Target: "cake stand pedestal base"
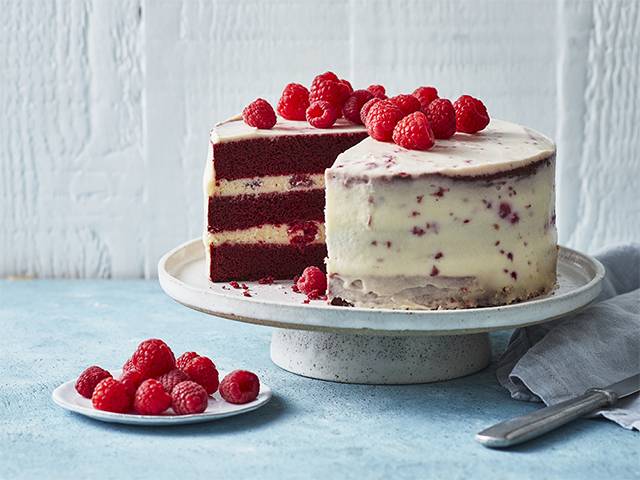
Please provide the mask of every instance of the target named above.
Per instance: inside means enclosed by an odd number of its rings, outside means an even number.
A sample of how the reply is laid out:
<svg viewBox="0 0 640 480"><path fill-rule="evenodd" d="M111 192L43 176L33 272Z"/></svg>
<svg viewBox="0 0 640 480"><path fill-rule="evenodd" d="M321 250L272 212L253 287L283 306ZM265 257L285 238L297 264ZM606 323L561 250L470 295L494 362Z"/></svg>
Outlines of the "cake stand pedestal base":
<svg viewBox="0 0 640 480"><path fill-rule="evenodd" d="M488 333L437 336L417 335L391 336L276 329L273 333L271 344L271 358L276 365L293 373L312 378L345 383L376 384L409 384L435 382L463 376L479 371L489 364L491 353Z"/></svg>

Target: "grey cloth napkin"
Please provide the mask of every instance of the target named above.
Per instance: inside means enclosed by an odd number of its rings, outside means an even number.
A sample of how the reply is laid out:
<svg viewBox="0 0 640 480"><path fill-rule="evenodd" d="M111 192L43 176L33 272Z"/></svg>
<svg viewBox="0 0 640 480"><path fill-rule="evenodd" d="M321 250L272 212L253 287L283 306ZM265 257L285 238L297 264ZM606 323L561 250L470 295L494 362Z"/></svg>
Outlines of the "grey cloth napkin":
<svg viewBox="0 0 640 480"><path fill-rule="evenodd" d="M512 335L505 351L499 359L496 373L499 383L511 392L512 399L542 402L550 406L583 393L589 388L606 386L640 372L640 243L608 249L596 256L606 268L603 290L596 302L580 312L546 324L518 329ZM636 394L621 400L615 408L596 412L627 429L640 429L640 397Z"/></svg>

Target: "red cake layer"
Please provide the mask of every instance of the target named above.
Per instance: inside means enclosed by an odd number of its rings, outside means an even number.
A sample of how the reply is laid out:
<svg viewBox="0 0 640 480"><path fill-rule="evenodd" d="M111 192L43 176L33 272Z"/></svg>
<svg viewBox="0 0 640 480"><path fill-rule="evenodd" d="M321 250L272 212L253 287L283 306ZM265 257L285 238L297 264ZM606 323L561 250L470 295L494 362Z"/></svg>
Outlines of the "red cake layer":
<svg viewBox="0 0 640 480"><path fill-rule="evenodd" d="M301 173L321 173L332 165L338 155L361 141L367 136L367 132L354 132L331 135L296 135L266 138L255 138L218 143L213 143L213 157L216 179L225 179L232 180L242 178L250 178L269 175L281 175Z"/></svg>
<svg viewBox="0 0 640 480"><path fill-rule="evenodd" d="M208 203L208 231L213 232L242 229L264 224L282 224L293 223L300 220L313 220L324 221L324 213L325 193L323 189L281 193L268 193L256 195L243 195L224 197L210 197Z"/></svg>
<svg viewBox="0 0 640 480"><path fill-rule="evenodd" d="M223 244L218 246L210 246L211 261L210 266L210 279L215 282L238 280L258 280L265 277L271 276L275 279L291 279L302 272L308 266L314 265L324 270L324 259L327 253L325 244L313 244L300 248L290 245L246 244Z"/></svg>

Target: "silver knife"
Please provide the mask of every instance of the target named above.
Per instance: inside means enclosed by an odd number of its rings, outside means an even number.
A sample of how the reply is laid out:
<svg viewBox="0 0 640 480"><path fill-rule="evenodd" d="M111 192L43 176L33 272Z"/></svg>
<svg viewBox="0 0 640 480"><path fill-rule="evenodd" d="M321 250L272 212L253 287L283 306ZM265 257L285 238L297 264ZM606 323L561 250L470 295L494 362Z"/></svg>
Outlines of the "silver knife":
<svg viewBox="0 0 640 480"><path fill-rule="evenodd" d="M640 374L637 374L604 388L593 388L588 390L582 395L557 404L552 406L542 408L532 413L497 424L478 433L475 438L478 442L487 447L496 448L503 448L522 443L542 435L563 425L601 408L613 406L619 399L640 391Z"/></svg>

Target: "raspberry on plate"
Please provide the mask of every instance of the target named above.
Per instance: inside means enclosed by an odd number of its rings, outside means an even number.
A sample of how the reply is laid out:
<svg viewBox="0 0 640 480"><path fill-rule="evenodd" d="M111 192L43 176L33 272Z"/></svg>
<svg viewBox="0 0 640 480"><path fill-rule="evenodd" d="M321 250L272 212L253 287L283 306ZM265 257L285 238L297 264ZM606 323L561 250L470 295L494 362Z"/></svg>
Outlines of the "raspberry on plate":
<svg viewBox="0 0 640 480"><path fill-rule="evenodd" d="M129 370L135 370L135 366L134 366L132 358L129 358L124 364L122 368L123 372L125 372Z"/></svg>
<svg viewBox="0 0 640 480"><path fill-rule="evenodd" d="M340 79L338 80L341 84L345 85L350 95L354 90L351 84L348 80L344 79Z"/></svg>
<svg viewBox="0 0 640 480"><path fill-rule="evenodd" d="M397 144L405 148L415 150L427 150L434 145L434 137L427 118L425 114L421 112L414 112L398 122L393 131L393 141Z"/></svg>
<svg viewBox="0 0 640 480"><path fill-rule="evenodd" d="M95 409L117 413L125 413L130 409L131 403L131 399L127 393L124 385L110 376L100 381L96 387L91 398Z"/></svg>
<svg viewBox="0 0 640 480"><path fill-rule="evenodd" d="M171 394L174 387L178 384L182 382L186 381L190 379L188 375L181 370L177 368L160 376L157 379L163 386L167 393Z"/></svg>
<svg viewBox="0 0 640 480"><path fill-rule="evenodd" d="M101 380L112 377L112 375L106 370L94 365L87 368L80 374L76 382L75 387L76 391L85 398L91 398L95 388Z"/></svg>
<svg viewBox="0 0 640 480"><path fill-rule="evenodd" d="M399 107L403 114L405 116L416 111L420 110L421 106L420 101L416 97L412 95L401 94L388 99Z"/></svg>
<svg viewBox="0 0 640 480"><path fill-rule="evenodd" d="M335 105L327 101L318 100L311 103L306 112L306 117L309 124L316 128L330 128L335 122L337 118L337 111Z"/></svg>
<svg viewBox="0 0 640 480"><path fill-rule="evenodd" d="M381 101L381 99L379 98L373 97L373 98L367 101L362 107L360 113L360 117L362 124L366 126L366 118L369 111L373 105Z"/></svg>
<svg viewBox="0 0 640 480"><path fill-rule="evenodd" d="M314 90L318 85L321 82L325 80L338 81L339 81L339 79L336 74L330 71L318 75L313 79L310 90Z"/></svg>
<svg viewBox="0 0 640 480"><path fill-rule="evenodd" d="M199 356L196 352L190 351L186 352L185 352L181 355L180 355L176 361L176 368L183 370L190 361L195 358Z"/></svg>
<svg viewBox="0 0 640 480"><path fill-rule="evenodd" d="M244 370L235 370L224 377L220 385L220 393L223 399L230 403L238 404L242 404L250 402L256 399L259 393L260 387L259 379L254 373Z"/></svg>
<svg viewBox="0 0 640 480"><path fill-rule="evenodd" d="M423 86L415 89L412 95L418 99L421 105L421 110L426 113L426 110L429 104L434 100L438 98L438 93L436 88L431 86Z"/></svg>
<svg viewBox="0 0 640 480"><path fill-rule="evenodd" d="M142 374L133 368L123 372L119 380L124 386L129 396L133 399L136 391L139 386L144 380L144 378Z"/></svg>
<svg viewBox="0 0 640 480"><path fill-rule="evenodd" d="M389 100L384 100L375 104L370 108L366 118L366 123L367 131L372 138L381 141L391 141L394 128L399 121L403 118L403 114L399 107Z"/></svg>
<svg viewBox="0 0 640 480"><path fill-rule="evenodd" d="M343 106L343 116L350 121L357 124L363 124L361 117L361 110L364 104L375 97L367 90L357 90L352 93Z"/></svg>
<svg viewBox="0 0 640 480"><path fill-rule="evenodd" d="M134 399L134 408L139 414L146 415L156 415L160 414L169 408L172 400L170 395L166 392L162 384L158 381L154 379L147 379L140 385L136 391Z"/></svg>
<svg viewBox="0 0 640 480"><path fill-rule="evenodd" d="M142 374L144 378L152 378L163 374L171 370L175 367L175 358L173 353L167 344L163 341L159 339L149 339L142 342L137 348L132 357L133 366Z"/></svg>
<svg viewBox="0 0 640 480"><path fill-rule="evenodd" d="M480 100L468 95L461 95L454 104L456 116L456 129L461 132L468 133L475 133L485 128L489 123L490 119L486 108Z"/></svg>
<svg viewBox="0 0 640 480"><path fill-rule="evenodd" d="M291 120L305 120L305 112L309 105L309 91L305 86L295 83L290 83L285 86L277 106L277 111L283 118Z"/></svg>
<svg viewBox="0 0 640 480"><path fill-rule="evenodd" d="M380 99L384 100L388 98L386 94L385 86L374 84L367 87L368 91L372 93L374 97Z"/></svg>
<svg viewBox="0 0 640 480"><path fill-rule="evenodd" d="M219 375L215 365L208 357L202 356L198 356L190 361L183 370L193 381L203 386L208 394L213 394L218 389L219 383Z"/></svg>
<svg viewBox="0 0 640 480"><path fill-rule="evenodd" d="M205 411L208 405L208 395L205 389L200 385L192 381L184 381L179 383L173 388L172 395L172 407L175 413L179 415L194 414L201 413Z"/></svg>
<svg viewBox="0 0 640 480"><path fill-rule="evenodd" d="M302 293L309 294L313 292L317 294L322 294L326 291L327 285L327 279L325 273L316 266L308 266L303 272L301 276L297 279L296 284L298 291Z"/></svg>
<svg viewBox="0 0 640 480"><path fill-rule="evenodd" d="M425 113L436 139L448 139L456 132L456 115L453 105L449 99L439 98L433 101L429 104Z"/></svg>
<svg viewBox="0 0 640 480"><path fill-rule="evenodd" d="M242 115L243 121L248 125L260 129L271 129L276 124L277 120L275 113L271 105L265 100L261 98L258 98L243 109Z"/></svg>

